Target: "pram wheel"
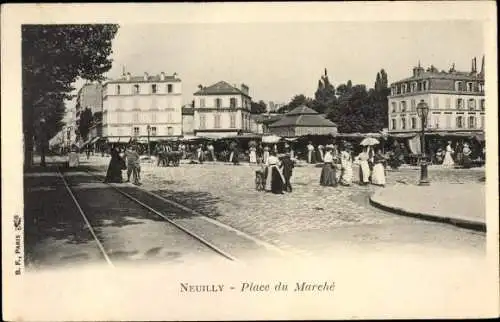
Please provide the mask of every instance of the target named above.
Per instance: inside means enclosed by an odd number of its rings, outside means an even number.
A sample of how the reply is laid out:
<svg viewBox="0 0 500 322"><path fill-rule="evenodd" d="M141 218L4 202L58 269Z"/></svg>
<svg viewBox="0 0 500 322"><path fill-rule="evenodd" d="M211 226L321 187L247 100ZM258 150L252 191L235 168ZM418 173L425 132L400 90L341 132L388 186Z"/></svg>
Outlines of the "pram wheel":
<svg viewBox="0 0 500 322"><path fill-rule="evenodd" d="M264 190L265 186L264 174L260 171L256 171L255 174L255 187L257 191L261 191Z"/></svg>

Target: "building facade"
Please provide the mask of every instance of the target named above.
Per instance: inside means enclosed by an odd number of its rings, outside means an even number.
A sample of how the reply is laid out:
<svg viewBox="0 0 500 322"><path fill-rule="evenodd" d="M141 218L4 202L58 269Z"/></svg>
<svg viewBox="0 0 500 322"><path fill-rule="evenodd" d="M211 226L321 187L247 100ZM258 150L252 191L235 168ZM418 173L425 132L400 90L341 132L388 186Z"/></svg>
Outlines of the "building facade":
<svg viewBox="0 0 500 322"><path fill-rule="evenodd" d="M189 106L184 106L182 109L182 133L183 135L187 134L190 135L194 134L194 108L193 108Z"/></svg>
<svg viewBox="0 0 500 322"><path fill-rule="evenodd" d="M148 137L153 141L163 138L178 136L182 135L182 83L175 73L169 77L162 72L158 75L151 76L146 73L142 76L131 76L129 72L119 79L106 82L103 89L103 100L102 135L110 142L124 141L133 138L141 142Z"/></svg>
<svg viewBox="0 0 500 322"><path fill-rule="evenodd" d="M199 86L199 90L194 94L195 98L194 103L194 135L200 136L222 137L246 132L250 132L251 122L250 116L251 106L251 99L248 86L242 84L239 88L224 81L221 81L213 85L207 87Z"/></svg>
<svg viewBox="0 0 500 322"><path fill-rule="evenodd" d="M465 72L456 71L454 66L448 71L438 71L433 65L426 70L419 65L413 69L413 76L391 84L391 93L388 100L389 133L399 133L416 132L421 130L421 121L417 114L417 105L423 100L429 107L426 130L430 131L443 132L479 132L484 130L485 118L484 65L484 56L479 73L477 70L475 57L472 61L471 72Z"/></svg>

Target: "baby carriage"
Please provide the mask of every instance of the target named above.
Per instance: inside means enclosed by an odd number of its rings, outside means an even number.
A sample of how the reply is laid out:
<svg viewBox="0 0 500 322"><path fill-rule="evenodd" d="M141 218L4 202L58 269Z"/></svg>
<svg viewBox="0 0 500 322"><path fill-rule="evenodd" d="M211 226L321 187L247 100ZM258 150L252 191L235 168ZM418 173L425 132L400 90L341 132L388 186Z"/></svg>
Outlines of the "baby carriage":
<svg viewBox="0 0 500 322"><path fill-rule="evenodd" d="M265 188L266 177L265 174L265 169L263 168L255 171L255 187L257 191L263 191Z"/></svg>

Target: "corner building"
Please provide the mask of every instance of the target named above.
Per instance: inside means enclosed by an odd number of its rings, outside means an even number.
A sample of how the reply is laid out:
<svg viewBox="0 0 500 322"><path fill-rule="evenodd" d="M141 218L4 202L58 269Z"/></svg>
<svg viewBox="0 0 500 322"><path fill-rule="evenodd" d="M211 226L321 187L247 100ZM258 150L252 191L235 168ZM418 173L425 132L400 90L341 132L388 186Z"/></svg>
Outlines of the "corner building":
<svg viewBox="0 0 500 322"><path fill-rule="evenodd" d="M483 56L481 70L477 73L476 59L472 59L472 67L470 72L455 71L454 66L448 71L438 71L433 65L426 70L419 65L413 68L413 76L391 84L391 93L388 99L389 133L401 133L416 132L421 130L421 121L417 114L416 108L421 99L428 104L429 110L426 130L430 132L445 132L449 133L460 132L470 132L471 134L484 131L485 115L484 70L484 58Z"/></svg>
<svg viewBox="0 0 500 322"><path fill-rule="evenodd" d="M148 136L148 127L150 140L154 141L163 138L178 136L182 135L182 83L175 73L169 76L162 72L158 75L151 76L146 73L142 76L132 76L128 73L122 76L122 78L106 82L103 89L103 125L102 134L111 142L121 142L128 141L131 137L143 142Z"/></svg>

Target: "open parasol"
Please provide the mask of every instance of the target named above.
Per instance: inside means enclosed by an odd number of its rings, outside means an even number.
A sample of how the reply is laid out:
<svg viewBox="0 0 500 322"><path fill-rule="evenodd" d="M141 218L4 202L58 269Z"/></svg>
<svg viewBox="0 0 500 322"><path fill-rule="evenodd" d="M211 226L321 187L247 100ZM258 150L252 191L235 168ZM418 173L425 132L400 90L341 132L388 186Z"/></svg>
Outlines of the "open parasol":
<svg viewBox="0 0 500 322"><path fill-rule="evenodd" d="M380 143L377 139L371 137L367 137L362 140L360 144L362 146L371 146L376 145Z"/></svg>

